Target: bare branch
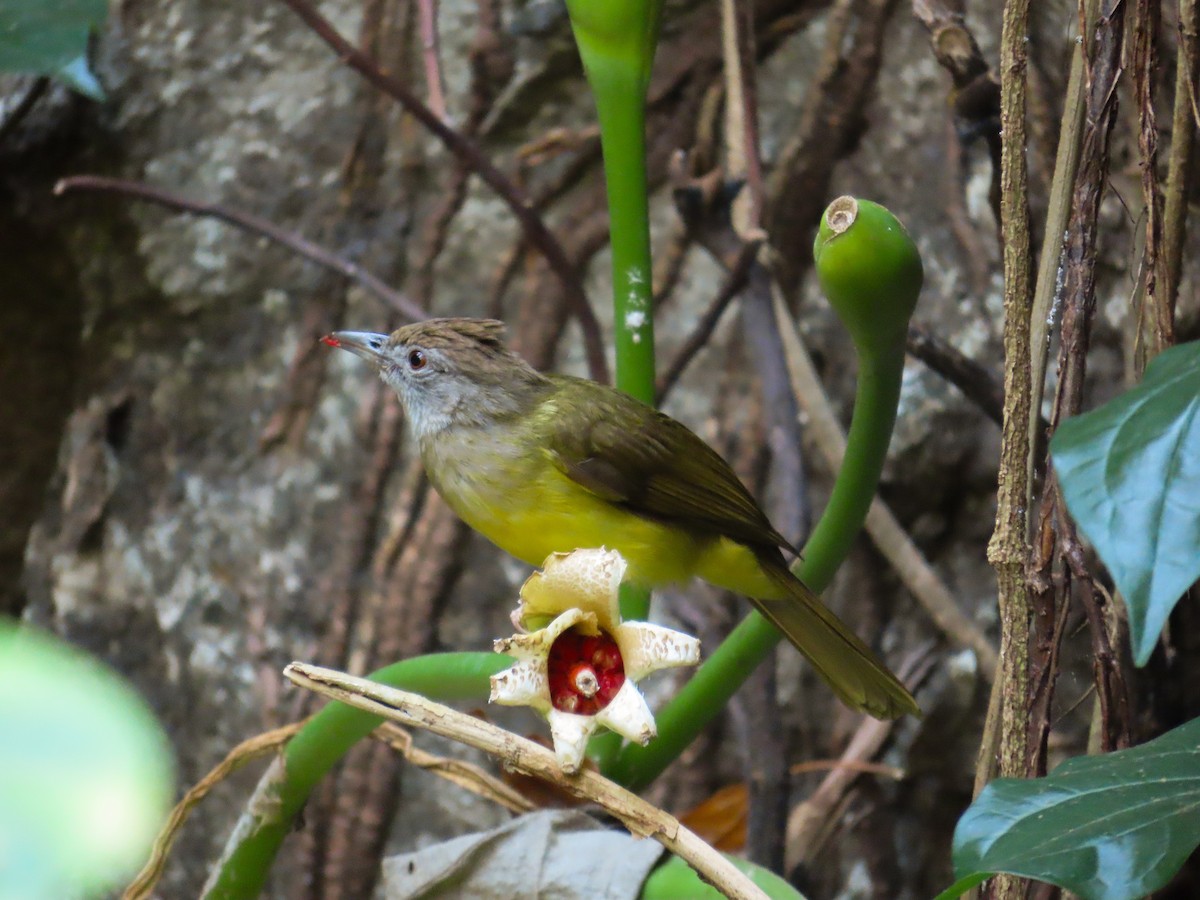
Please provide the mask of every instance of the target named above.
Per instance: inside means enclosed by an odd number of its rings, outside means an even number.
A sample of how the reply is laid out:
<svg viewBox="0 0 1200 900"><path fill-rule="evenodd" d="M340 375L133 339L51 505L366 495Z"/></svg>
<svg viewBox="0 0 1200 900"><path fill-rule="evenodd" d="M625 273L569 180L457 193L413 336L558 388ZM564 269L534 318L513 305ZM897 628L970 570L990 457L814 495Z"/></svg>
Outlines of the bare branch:
<svg viewBox="0 0 1200 900"><path fill-rule="evenodd" d="M62 179L54 186L54 195L61 195L74 191L97 191L115 193L156 203L191 214L216 218L251 232L259 234L285 246L309 260L346 276L383 300L399 314L410 320L419 320L429 317L427 312L400 292L396 291L357 264L330 252L293 232L284 230L262 217L232 209L222 204L193 200L165 189L134 181L91 175L79 175Z"/></svg>
<svg viewBox="0 0 1200 900"><path fill-rule="evenodd" d="M608 382L608 372L600 326L583 290L578 273L557 238L551 233L525 192L495 166L474 141L447 124L416 96L403 81L384 71L367 55L350 43L307 0L282 0L350 67L361 74L367 81L402 105L406 111L438 138L447 149L466 164L504 200L522 227L530 243L539 249L558 278L571 309L581 327L591 376L597 381Z"/></svg>
<svg viewBox="0 0 1200 900"><path fill-rule="evenodd" d="M598 774L586 769L569 776L562 772L551 750L482 720L414 694L324 668L293 662L283 672L295 684L408 727L421 728L488 753L515 770L547 781L569 794L596 803L618 819L634 834L652 837L693 866L702 877L730 897L742 900L767 900L767 895L731 863L673 817Z"/></svg>

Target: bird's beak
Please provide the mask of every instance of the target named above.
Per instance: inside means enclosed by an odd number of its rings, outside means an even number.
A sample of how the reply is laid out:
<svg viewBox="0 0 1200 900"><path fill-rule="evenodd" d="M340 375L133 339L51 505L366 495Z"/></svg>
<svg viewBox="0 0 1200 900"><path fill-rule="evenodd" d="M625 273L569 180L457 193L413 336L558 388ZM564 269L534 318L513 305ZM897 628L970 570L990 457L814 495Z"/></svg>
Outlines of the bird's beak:
<svg viewBox="0 0 1200 900"><path fill-rule="evenodd" d="M321 341L329 346L346 350L365 359L377 366L381 366L386 358L382 351L388 336L383 334L364 332L340 331L322 337Z"/></svg>

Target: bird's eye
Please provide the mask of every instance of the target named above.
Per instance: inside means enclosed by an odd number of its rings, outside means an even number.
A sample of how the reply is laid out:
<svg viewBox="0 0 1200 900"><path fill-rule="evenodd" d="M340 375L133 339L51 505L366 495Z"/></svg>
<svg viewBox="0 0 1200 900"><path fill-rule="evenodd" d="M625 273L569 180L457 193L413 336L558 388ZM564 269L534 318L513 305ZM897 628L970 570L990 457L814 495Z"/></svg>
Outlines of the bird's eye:
<svg viewBox="0 0 1200 900"><path fill-rule="evenodd" d="M428 361L424 352L420 350L414 349L409 352L407 359L410 369L414 371L419 371L425 368Z"/></svg>

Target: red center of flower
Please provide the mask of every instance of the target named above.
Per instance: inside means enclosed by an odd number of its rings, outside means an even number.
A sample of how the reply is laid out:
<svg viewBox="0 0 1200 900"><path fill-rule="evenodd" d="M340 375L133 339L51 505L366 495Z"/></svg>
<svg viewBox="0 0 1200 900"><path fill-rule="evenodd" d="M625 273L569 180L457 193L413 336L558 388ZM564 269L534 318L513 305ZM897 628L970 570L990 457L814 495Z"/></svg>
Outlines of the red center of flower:
<svg viewBox="0 0 1200 900"><path fill-rule="evenodd" d="M607 706L625 681L623 662L619 647L605 631L595 636L586 635L573 628L560 635L551 646L548 657L548 675L552 704L557 710L586 715L594 714Z"/></svg>

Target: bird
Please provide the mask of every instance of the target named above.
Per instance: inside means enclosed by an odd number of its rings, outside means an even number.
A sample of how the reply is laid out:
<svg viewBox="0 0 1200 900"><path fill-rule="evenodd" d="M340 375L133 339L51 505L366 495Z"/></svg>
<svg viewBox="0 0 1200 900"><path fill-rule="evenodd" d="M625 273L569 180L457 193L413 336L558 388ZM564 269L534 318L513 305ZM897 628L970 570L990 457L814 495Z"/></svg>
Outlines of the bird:
<svg viewBox="0 0 1200 900"><path fill-rule="evenodd" d="M398 396L431 485L462 520L509 554L536 568L553 553L602 546L618 551L627 562L626 581L651 589L685 582L694 577L745 596L807 659L845 705L883 720L920 712L914 698L877 657L789 568L785 554L799 554L773 525L725 460L687 426L613 387L570 375L540 372L505 345L505 324L489 318L435 318L404 325L390 334L338 330L321 340L367 360Z"/></svg>

